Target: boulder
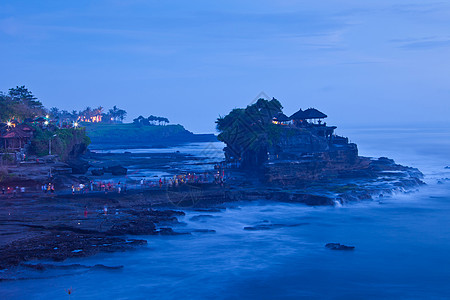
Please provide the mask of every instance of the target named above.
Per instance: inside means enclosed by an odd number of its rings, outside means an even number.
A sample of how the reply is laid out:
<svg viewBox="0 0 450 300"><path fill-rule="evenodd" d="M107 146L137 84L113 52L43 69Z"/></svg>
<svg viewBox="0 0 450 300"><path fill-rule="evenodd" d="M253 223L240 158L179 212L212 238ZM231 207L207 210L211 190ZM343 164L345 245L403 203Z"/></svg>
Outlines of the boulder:
<svg viewBox="0 0 450 300"><path fill-rule="evenodd" d="M72 174L85 174L88 170L90 166L89 162L86 161L81 159L72 159L67 162L69 166L72 170Z"/></svg>
<svg viewBox="0 0 450 300"><path fill-rule="evenodd" d="M104 172L107 173L113 173L111 174L115 176L126 175L127 173L127 169L125 167L118 165L114 166L111 166L103 169Z"/></svg>
<svg viewBox="0 0 450 300"><path fill-rule="evenodd" d="M92 175L95 176L100 176L104 175L104 170L102 169L95 169L91 170Z"/></svg>
<svg viewBox="0 0 450 300"><path fill-rule="evenodd" d="M346 251L350 250L354 250L356 248L353 246L349 246L343 245L339 243L329 243L325 245L325 247L331 250L342 250Z"/></svg>

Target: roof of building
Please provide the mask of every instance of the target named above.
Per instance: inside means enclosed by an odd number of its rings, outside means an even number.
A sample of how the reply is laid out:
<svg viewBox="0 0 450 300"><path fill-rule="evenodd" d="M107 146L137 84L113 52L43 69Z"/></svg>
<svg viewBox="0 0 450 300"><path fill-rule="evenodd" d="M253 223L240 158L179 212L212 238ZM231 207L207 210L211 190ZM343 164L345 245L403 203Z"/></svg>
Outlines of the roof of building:
<svg viewBox="0 0 450 300"><path fill-rule="evenodd" d="M314 108L310 108L306 110L305 109L304 113L306 117L304 118L307 119L318 119L327 118L327 115Z"/></svg>
<svg viewBox="0 0 450 300"><path fill-rule="evenodd" d="M13 138L31 138L31 134L17 128L14 128L10 130L1 135L0 138L6 139Z"/></svg>
<svg viewBox="0 0 450 300"><path fill-rule="evenodd" d="M23 131L28 132L34 131L34 130L30 125L23 123L18 125L15 127Z"/></svg>
<svg viewBox="0 0 450 300"><path fill-rule="evenodd" d="M293 120L299 120L314 119L318 119L327 118L327 115L314 108L310 108L302 112L302 110L301 109L292 115L291 115L290 119Z"/></svg>
<svg viewBox="0 0 450 300"><path fill-rule="evenodd" d="M303 111L301 110L303 109L298 109L300 110L290 116L290 119L293 120L302 120L306 118L303 116L305 116Z"/></svg>
<svg viewBox="0 0 450 300"><path fill-rule="evenodd" d="M286 122L290 120L290 118L285 115L286 114L280 112L280 113L276 115L273 119L280 122Z"/></svg>

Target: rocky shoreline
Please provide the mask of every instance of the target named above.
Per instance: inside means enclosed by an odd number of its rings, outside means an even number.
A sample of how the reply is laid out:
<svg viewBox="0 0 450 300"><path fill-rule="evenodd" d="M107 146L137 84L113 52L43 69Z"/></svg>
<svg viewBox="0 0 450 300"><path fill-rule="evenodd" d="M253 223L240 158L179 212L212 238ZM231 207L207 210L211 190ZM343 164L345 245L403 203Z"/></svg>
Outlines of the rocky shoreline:
<svg viewBox="0 0 450 300"><path fill-rule="evenodd" d="M421 180L423 175L419 170L399 165L392 160L385 158L373 159L361 157L359 165L355 168L328 167L326 176L318 176L313 180L307 180L296 175L303 169L301 165L282 166L287 171L282 173L272 169L272 182L267 182L267 175L262 177L261 172L226 169L227 179L223 185L211 183L196 184L186 183L177 187L157 186L141 189L129 189L126 193L110 192L94 192L73 194L61 191L54 194L34 193L19 194L15 199L11 194L0 195L0 259L0 269L7 269L18 265L39 268L39 264L29 263L41 259L60 261L70 258L90 256L102 252L126 251L147 245L147 240L141 236L191 234L178 228L183 224L178 219L184 215L183 209L191 209L206 212L224 203L238 201L258 201L263 200L303 204L315 206L344 204L348 202L373 199L381 202L384 196L397 192L411 192L424 184ZM139 169L171 170L181 172L191 166L186 161L202 163L201 159L177 153L155 154L146 158L141 154L95 154L96 164L119 160L126 168L139 161ZM266 223L260 228L249 228L246 230L270 229ZM73 175L60 175L70 181ZM82 176L72 180L90 180ZM196 232L211 233L207 228Z"/></svg>

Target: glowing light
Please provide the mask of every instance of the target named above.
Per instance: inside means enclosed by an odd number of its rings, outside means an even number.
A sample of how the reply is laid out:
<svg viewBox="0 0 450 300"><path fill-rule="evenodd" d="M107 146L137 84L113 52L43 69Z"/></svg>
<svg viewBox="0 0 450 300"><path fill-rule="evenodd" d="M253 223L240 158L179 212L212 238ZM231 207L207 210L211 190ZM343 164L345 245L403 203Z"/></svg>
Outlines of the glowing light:
<svg viewBox="0 0 450 300"><path fill-rule="evenodd" d="M47 125L50 123L47 121L45 121L44 124Z"/></svg>
<svg viewBox="0 0 450 300"><path fill-rule="evenodd" d="M7 123L8 128L9 127L13 126L12 125L12 124L9 120Z"/></svg>
<svg viewBox="0 0 450 300"><path fill-rule="evenodd" d="M74 122L73 127L77 128L79 126L78 122Z"/></svg>
<svg viewBox="0 0 450 300"><path fill-rule="evenodd" d="M49 119L49 115L46 115L46 118Z"/></svg>

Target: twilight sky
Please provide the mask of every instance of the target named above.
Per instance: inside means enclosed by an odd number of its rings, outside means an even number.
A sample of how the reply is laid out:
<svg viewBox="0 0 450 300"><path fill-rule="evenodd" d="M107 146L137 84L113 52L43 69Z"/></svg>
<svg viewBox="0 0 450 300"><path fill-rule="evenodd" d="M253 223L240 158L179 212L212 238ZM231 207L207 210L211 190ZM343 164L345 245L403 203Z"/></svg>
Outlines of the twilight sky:
<svg viewBox="0 0 450 300"><path fill-rule="evenodd" d="M101 105L108 108L115 105L128 110L128 121L140 115L162 115L194 132L214 132L214 120L235 107L244 107L262 92L281 101L288 116L300 108L316 107L329 115L329 123L344 126L413 123L450 123L450 1L416 0L331 0L309 1L281 0L274 1L216 0L187 1L181 0L107 0L47 1L1 0L0 5L0 90L5 91L17 85L25 85L47 106L70 110Z"/></svg>

